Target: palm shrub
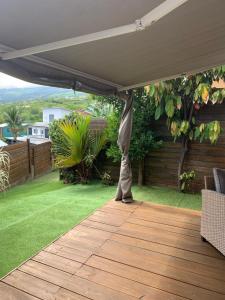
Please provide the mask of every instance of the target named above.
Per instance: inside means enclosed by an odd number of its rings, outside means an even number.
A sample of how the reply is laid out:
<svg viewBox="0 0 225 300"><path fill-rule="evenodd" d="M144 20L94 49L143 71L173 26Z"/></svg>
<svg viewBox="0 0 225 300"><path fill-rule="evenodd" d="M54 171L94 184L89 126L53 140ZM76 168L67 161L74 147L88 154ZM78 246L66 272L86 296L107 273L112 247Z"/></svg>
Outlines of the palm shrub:
<svg viewBox="0 0 225 300"><path fill-rule="evenodd" d="M15 106L12 106L8 108L8 109L4 114L4 118L6 123L8 123L9 128L13 136L14 142L16 142L17 138L19 133L22 128L22 124L23 120L22 119L20 110Z"/></svg>
<svg viewBox="0 0 225 300"><path fill-rule="evenodd" d="M90 171L94 165L94 162L97 156L105 144L106 140L105 132L94 131L90 130L90 117L78 115L74 118L68 118L62 121L58 121L58 125L54 124L54 126L58 126L57 129L57 134L54 135L53 141L53 152L55 155L55 160L57 168L74 170L77 176L76 177L79 182L86 183L90 176Z"/></svg>
<svg viewBox="0 0 225 300"><path fill-rule="evenodd" d="M0 192L2 192L6 190L8 188L9 184L9 177L10 159L9 154L1 149L0 150Z"/></svg>

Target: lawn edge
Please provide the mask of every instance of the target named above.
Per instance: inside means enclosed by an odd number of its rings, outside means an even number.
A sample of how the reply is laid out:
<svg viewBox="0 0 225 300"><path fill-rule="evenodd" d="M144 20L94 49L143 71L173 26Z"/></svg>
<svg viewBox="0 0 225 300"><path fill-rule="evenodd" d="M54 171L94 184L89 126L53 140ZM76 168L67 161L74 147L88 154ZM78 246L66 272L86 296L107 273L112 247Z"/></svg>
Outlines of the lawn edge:
<svg viewBox="0 0 225 300"><path fill-rule="evenodd" d="M0 281L1 281L13 272L19 268L28 261L37 255L42 251L58 240L66 234L67 234L67 232L73 229L80 224L95 212L100 208L107 204L109 202L115 199L111 199L107 201L104 204L99 207L95 209L91 212L85 217L80 220L80 221L65 232L63 233L55 239L53 240L42 248L37 252L22 262L17 266L2 277L0 277Z"/></svg>

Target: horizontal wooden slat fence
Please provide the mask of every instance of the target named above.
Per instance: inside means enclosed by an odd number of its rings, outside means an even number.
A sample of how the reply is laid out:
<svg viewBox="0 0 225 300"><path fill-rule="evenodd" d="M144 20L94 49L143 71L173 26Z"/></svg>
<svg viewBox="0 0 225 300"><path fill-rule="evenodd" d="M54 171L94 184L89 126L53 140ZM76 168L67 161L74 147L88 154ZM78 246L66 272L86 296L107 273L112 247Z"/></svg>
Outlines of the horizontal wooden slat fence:
<svg viewBox="0 0 225 300"><path fill-rule="evenodd" d="M13 186L24 182L29 179L31 179L47 172L52 169L51 148L51 143L49 142L38 145L30 144L27 140L26 142L16 143L18 144L9 145L3 148L3 150L8 152L10 156L10 172L9 177L10 185Z"/></svg>
<svg viewBox="0 0 225 300"><path fill-rule="evenodd" d="M204 176L212 175L212 168L216 167L225 169L225 103L218 105L209 105L204 107L199 113L197 119L200 122L208 122L214 120L220 121L223 131L217 143L212 145L208 142L201 143L197 142L193 142L190 146L190 150L186 158L184 166L185 171L189 171L194 170L196 174L196 178L192 185L192 191L200 191L204 186ZM158 137L163 140L163 146L157 150L151 151L145 160L144 177L144 181L146 185L154 185L176 187L177 185L177 172L181 148L181 144L172 140L170 133L167 128L165 119L161 119L158 121L153 123L151 126ZM119 172L119 163L114 163L108 159L101 160L100 166L102 171L110 171L112 178L116 181L118 180ZM136 182L137 176L137 164L133 162L132 167L134 175L134 182Z"/></svg>
<svg viewBox="0 0 225 300"><path fill-rule="evenodd" d="M196 174L196 178L192 185L192 190L199 191L204 187L204 176L212 176L212 168L216 167L225 169L225 103L221 104L213 105L208 105L201 109L201 111L196 115L197 122L204 123L216 120L220 121L222 129L222 132L217 143L212 145L208 142L201 143L196 141L191 143L189 152L185 160L184 169L186 171L194 170ZM145 162L145 178L146 184L162 185L176 187L177 183L177 174L178 164L180 156L181 146L179 142L174 143L166 126L165 120L161 119L153 124L153 127L156 133L164 142L163 147L150 153Z"/></svg>
<svg viewBox="0 0 225 300"><path fill-rule="evenodd" d="M29 178L30 175L29 170L29 162L28 149L27 142L22 142L24 143L12 144L14 145L9 145L3 148L3 150L8 152L10 156L10 174L9 178L10 182L10 185L15 185L21 183L25 181Z"/></svg>
<svg viewBox="0 0 225 300"><path fill-rule="evenodd" d="M150 154L145 161L145 184L163 185L168 186L175 187L177 182L177 172L180 153L181 149L181 145L178 143L169 142L165 142L163 147L150 153ZM208 176L212 175L212 168L215 167L221 168L225 168L225 148L223 144L214 145L194 143L190 146L190 150L185 161L184 167L185 171L189 171L194 170L196 174L196 178L191 186L194 191L200 191L204 186L204 176Z"/></svg>

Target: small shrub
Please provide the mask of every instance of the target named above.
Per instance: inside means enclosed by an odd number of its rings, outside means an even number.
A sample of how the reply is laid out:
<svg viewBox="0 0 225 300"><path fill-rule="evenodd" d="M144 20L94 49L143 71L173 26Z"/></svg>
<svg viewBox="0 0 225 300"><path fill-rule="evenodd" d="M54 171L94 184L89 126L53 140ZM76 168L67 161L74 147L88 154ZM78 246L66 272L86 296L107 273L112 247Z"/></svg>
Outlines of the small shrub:
<svg viewBox="0 0 225 300"><path fill-rule="evenodd" d="M185 172L180 175L181 186L181 190L182 192L186 192L189 191L191 181L193 181L196 177L195 171L193 170L189 172Z"/></svg>
<svg viewBox="0 0 225 300"><path fill-rule="evenodd" d="M104 185L108 185L109 186L114 184L114 183L110 174L111 173L105 172L101 175L101 180Z"/></svg>
<svg viewBox="0 0 225 300"><path fill-rule="evenodd" d="M62 180L64 184L75 184L79 182L80 182L79 175L77 173L76 167L73 167L69 168L64 168L59 170L60 180Z"/></svg>

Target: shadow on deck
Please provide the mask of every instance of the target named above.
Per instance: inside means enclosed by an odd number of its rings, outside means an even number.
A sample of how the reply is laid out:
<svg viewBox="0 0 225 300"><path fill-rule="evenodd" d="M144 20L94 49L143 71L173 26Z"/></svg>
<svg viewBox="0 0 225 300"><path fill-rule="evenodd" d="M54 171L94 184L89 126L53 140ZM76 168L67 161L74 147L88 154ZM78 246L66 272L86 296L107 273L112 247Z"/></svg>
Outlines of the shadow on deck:
<svg viewBox="0 0 225 300"><path fill-rule="evenodd" d="M194 211L151 204L143 202L137 202L131 205L125 205L121 203L111 201L102 208L98 210L67 233L54 242L49 246L5 277L0 282L0 300L33 300L37 299L78 300L90 299L101 300L140 299L144 300L181 299L210 300L225 299L225 258L209 244L201 241L199 232L200 226L200 213Z"/></svg>

